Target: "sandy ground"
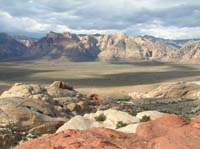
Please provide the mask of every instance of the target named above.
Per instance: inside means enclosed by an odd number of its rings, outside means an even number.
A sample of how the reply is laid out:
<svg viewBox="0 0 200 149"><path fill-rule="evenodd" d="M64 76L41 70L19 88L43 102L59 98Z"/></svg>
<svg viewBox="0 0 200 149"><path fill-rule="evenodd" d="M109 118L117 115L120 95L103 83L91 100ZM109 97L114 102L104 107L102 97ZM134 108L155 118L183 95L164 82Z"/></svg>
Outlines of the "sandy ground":
<svg viewBox="0 0 200 149"><path fill-rule="evenodd" d="M98 88L78 88L76 89L82 93L87 94L91 94L95 93L100 95L103 96L109 96L113 97L124 96L128 95L128 93L133 92L147 92L156 88L160 85L159 83L157 84L140 85L131 86L115 87Z"/></svg>
<svg viewBox="0 0 200 149"><path fill-rule="evenodd" d="M131 92L146 92L155 88L159 86L160 83L174 82L179 81L193 81L200 82L200 64L186 64L168 63L158 62L120 62L116 63L94 62L83 62L77 63L64 61L64 62L41 60L43 61L27 61L5 62L0 62L0 93L4 90L15 83L34 83L46 85L50 84L54 81L63 81L68 83L72 85L79 91L83 93L90 94L94 93L106 96L113 96L126 95Z"/></svg>

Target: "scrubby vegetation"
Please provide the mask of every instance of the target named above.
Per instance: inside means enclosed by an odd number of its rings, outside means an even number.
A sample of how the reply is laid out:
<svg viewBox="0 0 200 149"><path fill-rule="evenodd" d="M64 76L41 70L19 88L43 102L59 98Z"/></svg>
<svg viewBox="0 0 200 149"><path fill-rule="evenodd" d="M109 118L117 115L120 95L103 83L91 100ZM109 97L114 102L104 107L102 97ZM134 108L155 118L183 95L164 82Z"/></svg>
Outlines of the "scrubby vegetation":
<svg viewBox="0 0 200 149"><path fill-rule="evenodd" d="M103 113L101 114L100 115L95 117L95 120L99 122L102 122L106 120L106 117Z"/></svg>
<svg viewBox="0 0 200 149"><path fill-rule="evenodd" d="M121 121L117 121L119 122L116 124L116 129L117 129L127 126L128 124Z"/></svg>
<svg viewBox="0 0 200 149"><path fill-rule="evenodd" d="M128 111L129 114L133 116L136 116L137 114L137 112L135 111Z"/></svg>
<svg viewBox="0 0 200 149"><path fill-rule="evenodd" d="M148 116L144 115L140 120L140 122L147 122L151 120L150 116Z"/></svg>
<svg viewBox="0 0 200 149"><path fill-rule="evenodd" d="M131 98L129 97L126 97L122 98L116 99L116 101L125 102L127 102L131 100Z"/></svg>

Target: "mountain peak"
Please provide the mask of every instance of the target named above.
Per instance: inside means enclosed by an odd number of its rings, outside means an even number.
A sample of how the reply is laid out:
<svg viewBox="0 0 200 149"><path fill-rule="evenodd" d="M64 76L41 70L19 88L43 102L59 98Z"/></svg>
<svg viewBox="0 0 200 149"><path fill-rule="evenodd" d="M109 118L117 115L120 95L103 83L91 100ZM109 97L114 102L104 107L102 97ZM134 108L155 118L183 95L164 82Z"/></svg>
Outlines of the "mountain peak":
<svg viewBox="0 0 200 149"><path fill-rule="evenodd" d="M126 33L122 32L119 32L115 33L112 35L118 37L123 38L127 37Z"/></svg>
<svg viewBox="0 0 200 149"><path fill-rule="evenodd" d="M47 37L50 38L56 38L57 37L59 33L58 33L51 31L48 33L47 32Z"/></svg>

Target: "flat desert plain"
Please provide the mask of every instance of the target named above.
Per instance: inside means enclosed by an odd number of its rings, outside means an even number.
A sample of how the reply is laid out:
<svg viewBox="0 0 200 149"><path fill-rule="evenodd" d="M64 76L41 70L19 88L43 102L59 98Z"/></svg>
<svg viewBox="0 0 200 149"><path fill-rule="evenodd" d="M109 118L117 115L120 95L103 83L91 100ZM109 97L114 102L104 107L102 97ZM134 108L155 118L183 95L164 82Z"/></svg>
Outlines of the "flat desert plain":
<svg viewBox="0 0 200 149"><path fill-rule="evenodd" d="M161 83L179 81L200 81L200 64L188 64L168 63L153 61L129 61L107 62L71 62L63 60L46 60L31 60L17 61L7 62L5 61L0 63L0 93L14 83L18 82L27 83L34 83L49 84L55 81L59 81L59 80L67 82L74 86L78 90L84 93L96 93L102 95L114 96L123 95L127 95L129 92L136 91L144 92L152 89L156 87Z"/></svg>

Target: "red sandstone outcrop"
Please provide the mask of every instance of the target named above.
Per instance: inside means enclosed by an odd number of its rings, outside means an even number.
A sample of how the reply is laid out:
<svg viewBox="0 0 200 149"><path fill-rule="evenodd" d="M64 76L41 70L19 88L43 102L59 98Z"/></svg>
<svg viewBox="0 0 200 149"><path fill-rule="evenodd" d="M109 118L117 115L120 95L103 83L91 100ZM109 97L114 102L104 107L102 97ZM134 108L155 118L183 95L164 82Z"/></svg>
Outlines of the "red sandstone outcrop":
<svg viewBox="0 0 200 149"><path fill-rule="evenodd" d="M34 140L32 140L23 144L22 145L15 148L16 149L28 149L26 148L33 149L78 149L76 148L83 149L92 149L96 148L97 149L117 149L126 148L126 149L130 148L134 146L134 148L145 148L146 144L144 140L143 139L132 134L127 134L119 132L114 131L112 130L99 128L97 129L92 129L82 131L74 130L69 130L56 134L50 135Z"/></svg>
<svg viewBox="0 0 200 149"><path fill-rule="evenodd" d="M140 125L137 129L136 134L124 133L118 132L113 130L98 128L94 128L87 130L82 131L76 130L67 130L59 133L46 136L36 139L27 142L19 146L14 148L15 149L50 149L78 149L76 148L85 149L90 149L94 148L99 149L133 149L131 148L138 149L183 149L199 149L200 135L200 128L199 130L200 122L200 115L192 119L189 123L179 116L166 114L160 118Z"/></svg>
<svg viewBox="0 0 200 149"><path fill-rule="evenodd" d="M191 125L192 127L200 129L200 115L198 116L197 116L193 118L192 117Z"/></svg>

